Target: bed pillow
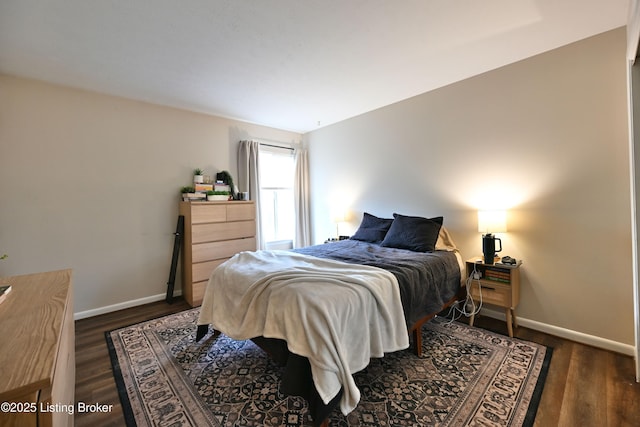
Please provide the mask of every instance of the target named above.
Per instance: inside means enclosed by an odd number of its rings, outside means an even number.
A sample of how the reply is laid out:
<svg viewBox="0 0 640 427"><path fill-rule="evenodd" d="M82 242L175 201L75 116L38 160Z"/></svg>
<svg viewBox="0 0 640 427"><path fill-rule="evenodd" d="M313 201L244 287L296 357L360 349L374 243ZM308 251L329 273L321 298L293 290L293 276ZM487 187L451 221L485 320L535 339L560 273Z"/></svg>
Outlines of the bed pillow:
<svg viewBox="0 0 640 427"><path fill-rule="evenodd" d="M390 219L379 218L364 211L363 219L358 229L351 239L356 240L373 243L378 243L382 242L386 235L394 220Z"/></svg>
<svg viewBox="0 0 640 427"><path fill-rule="evenodd" d="M453 241L448 231L444 225L442 225L439 234L438 238L435 245L435 249L436 251L440 250L445 251L458 251L457 247Z"/></svg>
<svg viewBox="0 0 640 427"><path fill-rule="evenodd" d="M407 216L394 213L394 219L390 228L380 246L411 250L417 252L429 252L434 250L443 221L443 217L426 218L420 217Z"/></svg>

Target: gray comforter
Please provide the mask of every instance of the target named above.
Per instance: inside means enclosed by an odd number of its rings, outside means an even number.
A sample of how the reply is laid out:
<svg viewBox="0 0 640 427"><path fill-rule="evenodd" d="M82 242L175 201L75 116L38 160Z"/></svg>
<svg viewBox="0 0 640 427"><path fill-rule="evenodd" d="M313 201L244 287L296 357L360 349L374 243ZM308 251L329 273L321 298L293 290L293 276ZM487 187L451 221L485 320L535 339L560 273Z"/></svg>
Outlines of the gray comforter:
<svg viewBox="0 0 640 427"><path fill-rule="evenodd" d="M407 327L411 328L421 318L436 312L460 290L461 272L455 253L449 251L417 252L401 249L382 247L378 245L354 240L344 240L336 242L296 249L298 253L337 260L349 263L373 266L384 269L394 274L398 280Z"/></svg>

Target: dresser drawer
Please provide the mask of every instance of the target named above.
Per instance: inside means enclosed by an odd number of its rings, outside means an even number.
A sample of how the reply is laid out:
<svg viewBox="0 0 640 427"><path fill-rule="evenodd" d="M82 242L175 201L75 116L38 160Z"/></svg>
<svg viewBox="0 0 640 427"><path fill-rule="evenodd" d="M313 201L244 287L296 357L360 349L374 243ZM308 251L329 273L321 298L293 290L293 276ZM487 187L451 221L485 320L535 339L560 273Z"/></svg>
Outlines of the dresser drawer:
<svg viewBox="0 0 640 427"><path fill-rule="evenodd" d="M208 281L214 269L218 266L230 258L217 259L217 260L198 263L193 264L192 273L192 280L195 282L204 281Z"/></svg>
<svg viewBox="0 0 640 427"><path fill-rule="evenodd" d="M191 207L191 223L196 224L214 222L225 222L227 219L227 206L224 204L193 204Z"/></svg>
<svg viewBox="0 0 640 427"><path fill-rule="evenodd" d="M192 246L192 262L196 263L214 260L224 258L229 258L239 252L244 251L252 251L256 249L256 242L255 238L245 238L247 239L242 239L194 244Z"/></svg>
<svg viewBox="0 0 640 427"><path fill-rule="evenodd" d="M189 302L192 307L200 306L202 303L208 282L208 280L206 281L196 282L192 283L191 288L191 301Z"/></svg>
<svg viewBox="0 0 640 427"><path fill-rule="evenodd" d="M254 220L248 221L241 221L221 223L194 224L192 228L192 243L201 243L215 241L237 239L255 236L256 230L256 224Z"/></svg>
<svg viewBox="0 0 640 427"><path fill-rule="evenodd" d="M481 282L482 289L481 290L481 297L483 303L493 304L505 307L511 306L511 291L508 286L506 287L485 282ZM480 300L480 293L477 282L474 282L471 286L470 292L473 298L478 301Z"/></svg>
<svg viewBox="0 0 640 427"><path fill-rule="evenodd" d="M251 220L255 220L255 205L252 203L245 203L238 202L234 203L227 204L227 221L236 221Z"/></svg>

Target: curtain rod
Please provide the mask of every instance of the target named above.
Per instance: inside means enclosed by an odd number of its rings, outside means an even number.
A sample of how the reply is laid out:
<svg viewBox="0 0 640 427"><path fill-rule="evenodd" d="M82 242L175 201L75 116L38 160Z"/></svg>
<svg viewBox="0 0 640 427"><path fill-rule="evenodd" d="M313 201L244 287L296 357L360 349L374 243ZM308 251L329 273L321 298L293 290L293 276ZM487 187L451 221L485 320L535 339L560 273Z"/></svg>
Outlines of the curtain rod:
<svg viewBox="0 0 640 427"><path fill-rule="evenodd" d="M263 146L278 148L287 150L294 151L294 148L290 147L287 147L270 144L264 143L259 142L260 145Z"/></svg>

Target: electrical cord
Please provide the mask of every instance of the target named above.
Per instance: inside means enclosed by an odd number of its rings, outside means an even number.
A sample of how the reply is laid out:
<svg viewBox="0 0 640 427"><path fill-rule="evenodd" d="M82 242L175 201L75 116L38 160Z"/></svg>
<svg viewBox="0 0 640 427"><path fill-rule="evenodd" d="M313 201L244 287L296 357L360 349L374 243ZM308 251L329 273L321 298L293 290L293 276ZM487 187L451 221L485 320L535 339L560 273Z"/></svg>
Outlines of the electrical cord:
<svg viewBox="0 0 640 427"><path fill-rule="evenodd" d="M444 318L452 318L446 323L451 323L461 318L462 316L469 317L477 315L481 310L483 301L482 294L482 286L480 280L480 272L476 269L476 265L474 262L474 268L472 273L467 277L466 281L467 295L465 301L459 301L453 304ZM477 305L471 295L471 288L475 282L477 284L479 300ZM460 309L459 307L460 303L464 303ZM470 306L470 310L466 309Z"/></svg>

